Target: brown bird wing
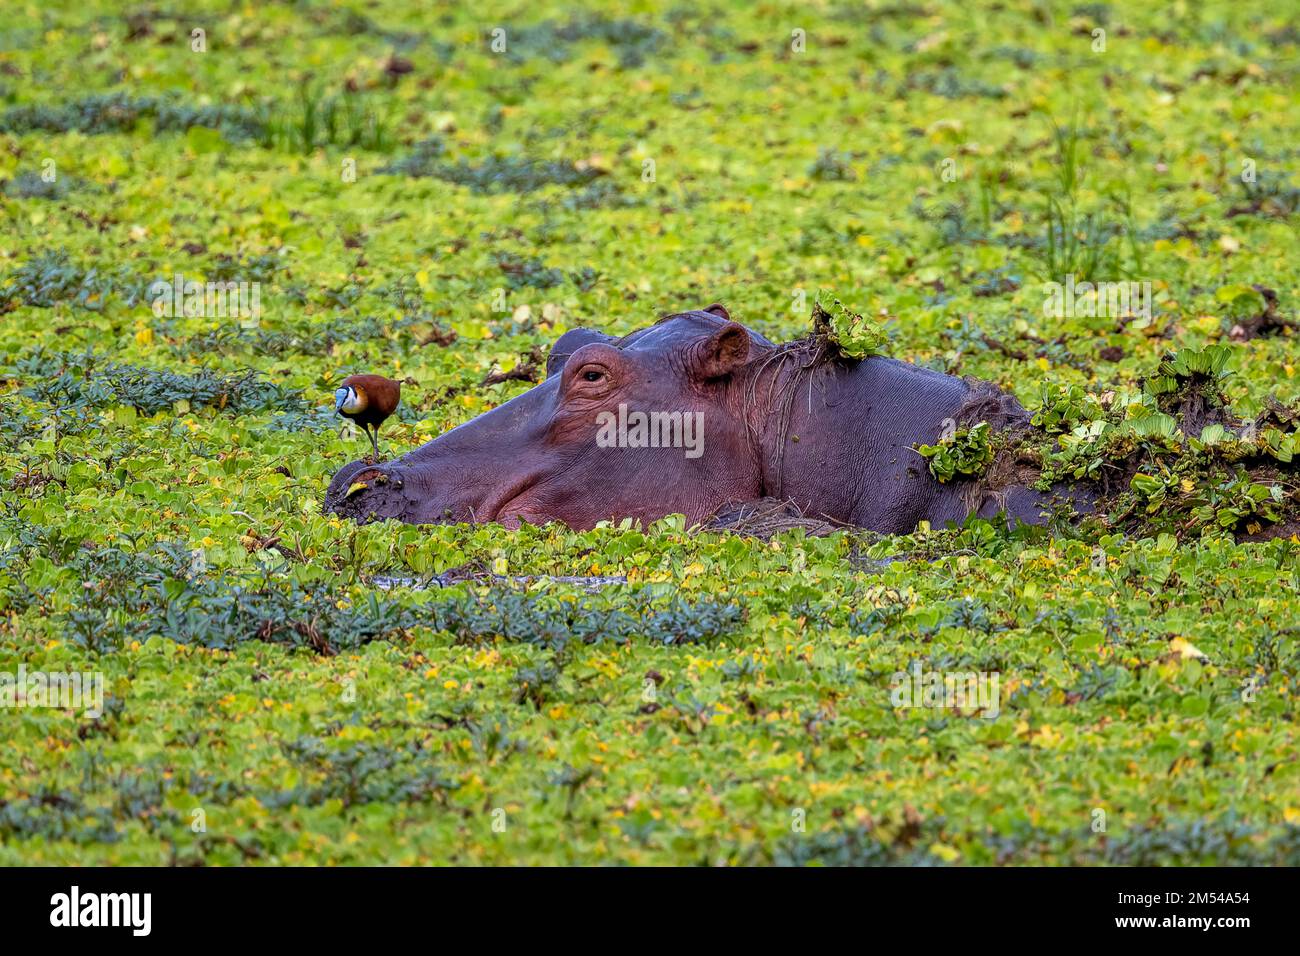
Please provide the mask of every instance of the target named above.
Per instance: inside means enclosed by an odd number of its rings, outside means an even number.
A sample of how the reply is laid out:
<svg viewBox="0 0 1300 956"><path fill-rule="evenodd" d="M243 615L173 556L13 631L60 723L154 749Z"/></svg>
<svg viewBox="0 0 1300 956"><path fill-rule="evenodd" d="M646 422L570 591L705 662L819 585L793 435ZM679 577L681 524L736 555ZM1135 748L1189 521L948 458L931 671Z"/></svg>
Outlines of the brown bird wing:
<svg viewBox="0 0 1300 956"><path fill-rule="evenodd" d="M396 409L400 401L401 383L383 376L371 374L357 374L348 377L340 384L360 389L365 394L365 407L353 417L360 425L378 425L388 418Z"/></svg>

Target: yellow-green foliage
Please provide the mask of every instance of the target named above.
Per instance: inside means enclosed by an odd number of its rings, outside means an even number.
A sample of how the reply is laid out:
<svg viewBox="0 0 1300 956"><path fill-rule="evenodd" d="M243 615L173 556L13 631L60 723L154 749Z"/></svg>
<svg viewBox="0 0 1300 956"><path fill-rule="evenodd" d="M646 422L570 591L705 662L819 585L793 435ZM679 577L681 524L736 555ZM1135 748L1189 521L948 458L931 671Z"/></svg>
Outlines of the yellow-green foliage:
<svg viewBox="0 0 1300 956"><path fill-rule="evenodd" d="M644 529L353 526L320 513L328 477L368 448L332 414L332 389L353 371L413 379L380 441L395 456L522 392L527 382L482 383L579 324L621 333L714 301L774 340L806 333L815 289L829 287L886 330L892 356L1000 383L1053 421L1083 475L1105 472L1086 432L1108 392L1159 424L1139 387L1167 353L1213 346L1272 289L1294 308L1297 40L1283 3L1242 0L1140 6L1056 2L778 3L420 4L394 1L262 4L18 0L6 5L0 89L0 670L100 671L110 696L99 719L38 707L0 708L0 863L168 863L1300 862L1296 703L1297 543L1007 533L987 523L887 540L692 534L673 518ZM1300 397L1294 337L1285 330L1244 341L1225 390L1242 417ZM175 277L260 283L260 319L154 314L150 285ZM966 708L894 707L890 688L913 669L999 676L996 718ZM1150 316L1045 315L1043 282L1149 280ZM1211 523L1257 519L1276 502L1248 480L1211 488L1155 481ZM401 583L469 567L474 581L416 591ZM593 595L551 577L624 577ZM1294 428L1264 438L1289 458Z"/></svg>

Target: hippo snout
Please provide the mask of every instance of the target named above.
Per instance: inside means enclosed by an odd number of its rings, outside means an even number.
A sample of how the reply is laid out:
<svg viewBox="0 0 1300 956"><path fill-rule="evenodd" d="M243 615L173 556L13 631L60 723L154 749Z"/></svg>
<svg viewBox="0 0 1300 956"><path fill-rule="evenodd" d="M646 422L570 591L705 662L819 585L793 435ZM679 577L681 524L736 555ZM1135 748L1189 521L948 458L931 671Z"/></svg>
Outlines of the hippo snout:
<svg viewBox="0 0 1300 956"><path fill-rule="evenodd" d="M409 520L409 502L403 492L406 482L403 467L394 464L372 465L361 460L345 465L332 479L326 493L324 504L324 511L363 522L391 518Z"/></svg>
<svg viewBox="0 0 1300 956"><path fill-rule="evenodd" d="M328 507L331 502L341 498L351 484L354 477L369 466L364 461L354 461L340 469L331 480L326 493L326 500L327 510L333 510Z"/></svg>

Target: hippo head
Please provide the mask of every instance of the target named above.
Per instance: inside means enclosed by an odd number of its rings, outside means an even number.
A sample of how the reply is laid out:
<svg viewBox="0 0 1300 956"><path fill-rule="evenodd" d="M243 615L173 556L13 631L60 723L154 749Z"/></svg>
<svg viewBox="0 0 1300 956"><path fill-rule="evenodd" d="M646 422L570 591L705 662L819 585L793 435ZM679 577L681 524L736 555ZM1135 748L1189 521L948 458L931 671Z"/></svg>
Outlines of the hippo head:
<svg viewBox="0 0 1300 956"><path fill-rule="evenodd" d="M497 522L508 527L556 520L580 530L617 516L650 521L676 512L699 522L727 503L759 497L761 483L757 449L751 447L744 398L744 369L773 345L732 320L721 305L671 316L621 339L581 327L563 334L551 348L545 382L431 441L393 463L376 466L352 463L335 475L326 498L326 508L359 519L396 518L414 523Z"/></svg>

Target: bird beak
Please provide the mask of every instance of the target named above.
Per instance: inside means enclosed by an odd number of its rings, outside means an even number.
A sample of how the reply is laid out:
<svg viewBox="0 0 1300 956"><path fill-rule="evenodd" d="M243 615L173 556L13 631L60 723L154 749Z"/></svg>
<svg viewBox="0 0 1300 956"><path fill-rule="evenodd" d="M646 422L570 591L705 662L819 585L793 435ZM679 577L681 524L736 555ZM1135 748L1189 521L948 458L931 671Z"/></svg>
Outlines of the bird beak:
<svg viewBox="0 0 1300 956"><path fill-rule="evenodd" d="M346 388L340 388L335 391L335 406L336 412L341 412L344 406L348 401L350 389Z"/></svg>

